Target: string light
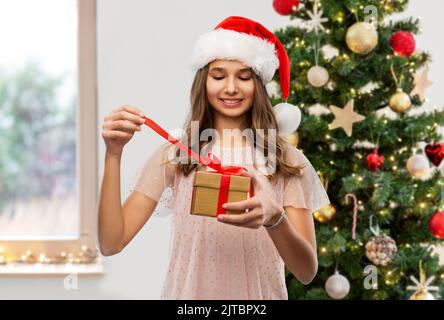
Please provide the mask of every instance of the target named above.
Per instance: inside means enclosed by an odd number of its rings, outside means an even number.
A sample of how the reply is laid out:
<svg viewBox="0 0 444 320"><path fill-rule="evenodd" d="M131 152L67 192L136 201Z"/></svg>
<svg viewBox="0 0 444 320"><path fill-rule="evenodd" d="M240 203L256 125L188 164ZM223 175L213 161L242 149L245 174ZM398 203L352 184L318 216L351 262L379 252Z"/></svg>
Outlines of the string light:
<svg viewBox="0 0 444 320"><path fill-rule="evenodd" d="M0 252L0 264L6 265L10 265L11 267L15 267L17 263L32 264L41 266L43 264L70 264L74 263L79 264L84 264L97 263L98 253L97 249L91 249L87 246L83 245L80 250L74 253L67 253L63 251L58 254L54 255L48 255L44 253L40 253L37 257L29 250L22 254L17 257L10 255L9 256L4 253L2 249Z"/></svg>
<svg viewBox="0 0 444 320"><path fill-rule="evenodd" d="M326 247L322 247L321 250L322 253L326 253L327 252L327 248Z"/></svg>

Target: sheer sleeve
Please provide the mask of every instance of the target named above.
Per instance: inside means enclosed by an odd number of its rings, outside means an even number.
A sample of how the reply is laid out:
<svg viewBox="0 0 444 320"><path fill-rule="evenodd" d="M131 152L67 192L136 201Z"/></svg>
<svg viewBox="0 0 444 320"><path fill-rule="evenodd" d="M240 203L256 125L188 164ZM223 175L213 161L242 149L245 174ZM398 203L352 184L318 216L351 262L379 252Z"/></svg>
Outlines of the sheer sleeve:
<svg viewBox="0 0 444 320"><path fill-rule="evenodd" d="M137 173L130 185L130 191L137 191L145 195L158 202L160 201L166 206L168 205L168 201L161 201L163 195L165 191L171 192L174 185L175 173L175 165L169 161L171 154L170 144L168 143L156 148L152 155L146 160L143 166Z"/></svg>
<svg viewBox="0 0 444 320"><path fill-rule="evenodd" d="M329 204L330 201L325 189L316 171L310 162L303 153L302 151L289 144L288 143L286 150L285 158L292 166L305 165L302 176L293 176L284 178L284 185L283 206L292 206L296 208L304 208L314 212Z"/></svg>

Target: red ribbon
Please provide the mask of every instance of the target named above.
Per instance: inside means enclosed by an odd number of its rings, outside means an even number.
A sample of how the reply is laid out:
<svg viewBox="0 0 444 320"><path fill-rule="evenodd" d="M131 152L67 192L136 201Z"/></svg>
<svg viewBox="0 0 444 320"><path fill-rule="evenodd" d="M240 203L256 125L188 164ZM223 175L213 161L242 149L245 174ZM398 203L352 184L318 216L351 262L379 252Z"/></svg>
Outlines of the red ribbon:
<svg viewBox="0 0 444 320"><path fill-rule="evenodd" d="M248 171L246 168L237 166L222 166L219 158L210 152L208 152L205 159L188 147L182 144L179 139L172 136L154 121L146 116L144 123L168 141L194 158L199 162L215 170L215 172L208 171L211 173L219 173L221 176L217 209L217 215L226 213L226 209L221 206L227 202L231 177L231 175L241 176L243 170ZM253 195L253 191L251 186L249 192L251 198Z"/></svg>

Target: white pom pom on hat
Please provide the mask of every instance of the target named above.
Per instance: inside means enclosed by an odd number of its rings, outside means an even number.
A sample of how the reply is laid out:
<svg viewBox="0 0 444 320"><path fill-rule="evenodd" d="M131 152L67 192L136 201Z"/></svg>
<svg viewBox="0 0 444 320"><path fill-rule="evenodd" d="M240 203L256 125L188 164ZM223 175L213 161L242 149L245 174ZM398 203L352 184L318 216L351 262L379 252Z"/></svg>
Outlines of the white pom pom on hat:
<svg viewBox="0 0 444 320"><path fill-rule="evenodd" d="M218 59L239 60L252 68L262 81L265 86L273 77L277 68L279 68L279 77L282 96L287 101L290 91L290 60L284 47L277 37L270 31L259 23L247 18L236 16L232 16L225 19L221 22L211 31L200 36L197 41L192 55L189 61L194 72L205 66L212 61ZM297 130L301 120L301 112L297 107L285 102L274 106L275 115L278 122L278 135L285 136Z"/></svg>

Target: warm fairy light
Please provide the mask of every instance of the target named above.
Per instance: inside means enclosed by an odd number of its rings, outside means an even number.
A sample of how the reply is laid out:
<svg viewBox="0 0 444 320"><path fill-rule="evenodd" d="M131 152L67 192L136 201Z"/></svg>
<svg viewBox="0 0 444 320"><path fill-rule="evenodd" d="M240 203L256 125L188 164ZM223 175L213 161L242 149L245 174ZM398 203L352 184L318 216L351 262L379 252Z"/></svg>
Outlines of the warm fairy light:
<svg viewBox="0 0 444 320"><path fill-rule="evenodd" d="M337 232L338 231L338 227L334 227L334 232Z"/></svg>
<svg viewBox="0 0 444 320"><path fill-rule="evenodd" d="M419 207L423 209L426 207L426 203L422 202L423 203L420 203Z"/></svg>
<svg viewBox="0 0 444 320"><path fill-rule="evenodd" d="M429 193L425 196L429 198L433 196L431 195L433 194Z"/></svg>
<svg viewBox="0 0 444 320"><path fill-rule="evenodd" d="M329 163L333 165L335 164L333 160L330 160Z"/></svg>
<svg viewBox="0 0 444 320"><path fill-rule="evenodd" d="M390 158L388 158L392 161L396 161L395 160L394 156L390 156Z"/></svg>
<svg viewBox="0 0 444 320"><path fill-rule="evenodd" d="M335 20L341 23L344 21L344 13L342 12L338 12L335 17Z"/></svg>
<svg viewBox="0 0 444 320"><path fill-rule="evenodd" d="M362 203L362 201L360 200L358 200L358 204L361 205Z"/></svg>
<svg viewBox="0 0 444 320"><path fill-rule="evenodd" d="M418 184L416 184L412 185L416 188L418 187Z"/></svg>
<svg viewBox="0 0 444 320"><path fill-rule="evenodd" d="M328 139L330 139L332 137L328 134L326 134L325 138Z"/></svg>
<svg viewBox="0 0 444 320"><path fill-rule="evenodd" d="M414 73L416 71L412 68L410 69L409 70L410 73Z"/></svg>
<svg viewBox="0 0 444 320"><path fill-rule="evenodd" d="M402 139L398 137L397 141L398 140L400 142L402 142Z"/></svg>
<svg viewBox="0 0 444 320"><path fill-rule="evenodd" d="M405 246L406 248L410 248L411 247L410 244L407 243Z"/></svg>
<svg viewBox="0 0 444 320"><path fill-rule="evenodd" d="M344 59L348 59L348 55L344 53L342 56Z"/></svg>
<svg viewBox="0 0 444 320"><path fill-rule="evenodd" d="M391 55L387 55L386 58L388 61L391 57Z"/></svg>
<svg viewBox="0 0 444 320"><path fill-rule="evenodd" d="M362 181L363 179L360 175L358 178L358 181Z"/></svg>
<svg viewBox="0 0 444 320"><path fill-rule="evenodd" d="M410 62L410 66L415 66L415 63L414 62Z"/></svg>
<svg viewBox="0 0 444 320"><path fill-rule="evenodd" d="M38 260L40 262L45 262L46 258L45 254L40 254Z"/></svg>
<svg viewBox="0 0 444 320"><path fill-rule="evenodd" d="M330 34L330 29L326 29L325 33L326 32L328 34Z"/></svg>
<svg viewBox="0 0 444 320"><path fill-rule="evenodd" d="M374 186L376 188L380 187L379 186L379 184L375 183Z"/></svg>
<svg viewBox="0 0 444 320"><path fill-rule="evenodd" d="M387 122L389 121L385 119L383 122L385 124L389 123Z"/></svg>
<svg viewBox="0 0 444 320"><path fill-rule="evenodd" d="M321 250L322 253L326 253L327 252L327 248L326 247L322 247Z"/></svg>
<svg viewBox="0 0 444 320"><path fill-rule="evenodd" d="M397 166L393 166L392 169L394 171L396 171L398 167Z"/></svg>

